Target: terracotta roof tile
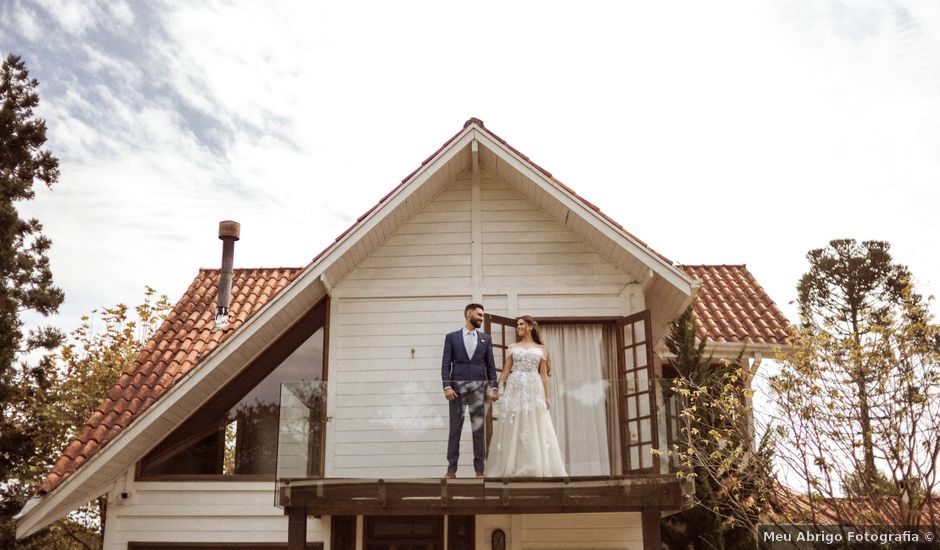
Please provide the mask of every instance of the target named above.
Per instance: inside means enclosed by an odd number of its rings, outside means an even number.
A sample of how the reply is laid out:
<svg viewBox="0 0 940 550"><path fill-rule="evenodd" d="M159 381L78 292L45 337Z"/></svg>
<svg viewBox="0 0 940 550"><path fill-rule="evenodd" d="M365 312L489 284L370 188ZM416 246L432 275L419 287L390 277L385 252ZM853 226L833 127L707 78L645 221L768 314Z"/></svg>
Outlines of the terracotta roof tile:
<svg viewBox="0 0 940 550"><path fill-rule="evenodd" d="M143 347L140 355L128 371L121 374L108 396L91 416L78 435L66 448L47 476L40 490L40 494L51 491L126 427L180 379L197 366L202 358L206 356L290 282L302 270L298 268L270 268L266 269L234 269L231 315L242 322L232 323L222 332L213 332L219 271L203 269L152 337ZM239 299L250 292L255 296L251 300Z"/></svg>
<svg viewBox="0 0 940 550"><path fill-rule="evenodd" d="M698 332L700 337L706 336L714 342L741 342L761 344L781 345L787 343L790 323L744 265L687 265L679 267L688 274L702 281L694 311L699 322Z"/></svg>

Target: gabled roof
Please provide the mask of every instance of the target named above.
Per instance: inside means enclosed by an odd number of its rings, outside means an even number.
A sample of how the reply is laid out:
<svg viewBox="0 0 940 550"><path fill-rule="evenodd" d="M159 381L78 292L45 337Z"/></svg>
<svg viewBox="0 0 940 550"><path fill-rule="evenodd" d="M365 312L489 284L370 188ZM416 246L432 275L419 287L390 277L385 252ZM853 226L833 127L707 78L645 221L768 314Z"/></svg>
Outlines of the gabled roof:
<svg viewBox="0 0 940 550"><path fill-rule="evenodd" d="M219 270L202 269L130 369L121 376L110 393L56 463L42 487L42 492L51 491L193 368L235 329L231 326L223 332L213 332L213 316L219 277ZM688 273L704 280L695 307L700 336L715 342L785 344L788 322L744 266L700 265L683 267ZM231 308L233 324L243 323L300 272L302 268L235 269Z"/></svg>
<svg viewBox="0 0 940 550"><path fill-rule="evenodd" d="M478 152L496 167L497 175L523 183L527 197L583 239L603 244L611 261L639 277L649 303L661 304L653 314L653 335L690 302L699 283L576 193L483 126L482 120L471 118L464 127L325 249L303 270L282 269L273 288L256 295L252 275L260 270L238 270L233 291L253 297L224 332L206 335L214 294L210 271L202 271L194 284L203 289L201 309L184 299L152 341L144 353L109 396L110 407L95 414L96 422L86 425L78 439L70 445L42 487L45 492L32 500L18 516L18 536L27 536L87 500L101 494L116 474L133 465L150 440L165 437L177 420L191 413L210 394L244 367L244 358L256 354L329 291L333 282L341 279L412 214L428 203L447 184L454 173L465 169ZM134 394L149 387L150 395L143 398ZM158 364L167 370L158 373Z"/></svg>
<svg viewBox="0 0 940 550"><path fill-rule="evenodd" d="M479 131L503 146L524 161L543 176L578 200L582 204L616 228L630 239L658 257L667 264L673 264L670 260L628 231L621 225L595 205L553 176L550 172L534 162L489 129L485 127L483 121L475 117L471 117L464 124L462 129L449 139L439 148L422 162L419 167L407 176L394 188L363 214L348 228L337 236L333 243L316 255L309 265L313 265L322 257L331 250L350 233L359 226L375 211L410 181L426 166L434 160L471 127Z"/></svg>

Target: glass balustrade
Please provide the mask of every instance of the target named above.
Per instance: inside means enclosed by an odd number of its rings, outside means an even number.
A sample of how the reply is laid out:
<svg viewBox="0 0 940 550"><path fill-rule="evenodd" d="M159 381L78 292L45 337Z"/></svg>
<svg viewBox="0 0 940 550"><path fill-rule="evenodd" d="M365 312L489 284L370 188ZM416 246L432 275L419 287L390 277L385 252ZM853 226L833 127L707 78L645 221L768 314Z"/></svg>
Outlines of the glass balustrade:
<svg viewBox="0 0 940 550"><path fill-rule="evenodd" d="M428 380L402 381L300 381L281 384L280 391L276 477L281 480L324 479L441 479L448 469L446 457L451 426L450 403L445 399L440 382ZM557 382L550 378L547 410L555 435L567 478L618 478L627 476L669 473L670 459L659 450L668 448L679 429L676 398L670 396L669 381L651 380L642 371L630 379ZM533 451L526 446L546 445L547 432L540 433L530 421L519 420L524 414L535 414L532 403L512 402L512 394L502 385L497 402L488 402L479 427L485 441L490 460L499 452L510 465ZM456 478L474 478L472 419L466 408L459 440L460 454ZM464 390L465 400L472 403L484 394L465 389L481 383L455 382L455 386ZM524 467L519 477L538 477Z"/></svg>

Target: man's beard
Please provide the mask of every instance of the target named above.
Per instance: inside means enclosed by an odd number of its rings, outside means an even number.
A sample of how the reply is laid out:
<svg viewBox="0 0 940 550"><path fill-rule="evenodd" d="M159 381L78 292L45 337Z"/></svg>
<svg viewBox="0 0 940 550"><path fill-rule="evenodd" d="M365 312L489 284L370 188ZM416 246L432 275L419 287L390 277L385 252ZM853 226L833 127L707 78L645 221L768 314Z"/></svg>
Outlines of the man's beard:
<svg viewBox="0 0 940 550"><path fill-rule="evenodd" d="M480 328L482 324L482 320L474 318L470 319L471 324L476 328Z"/></svg>

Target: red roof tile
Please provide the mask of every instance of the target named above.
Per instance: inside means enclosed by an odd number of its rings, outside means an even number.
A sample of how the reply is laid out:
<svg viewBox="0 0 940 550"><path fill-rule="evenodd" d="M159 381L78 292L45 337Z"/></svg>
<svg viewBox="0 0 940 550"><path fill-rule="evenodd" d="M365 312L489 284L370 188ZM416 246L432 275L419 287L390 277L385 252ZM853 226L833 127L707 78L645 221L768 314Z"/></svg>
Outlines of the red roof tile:
<svg viewBox="0 0 940 550"><path fill-rule="evenodd" d="M40 489L40 494L51 491L126 427L179 380L195 368L198 364L295 277L302 270L298 268L270 268L266 269L234 269L229 323L224 331L213 333L219 271L202 269L198 275L150 340L130 369L122 374L109 394L56 462Z"/></svg>
<svg viewBox="0 0 940 550"><path fill-rule="evenodd" d="M698 330L700 338L706 336L714 342L741 342L761 344L781 345L786 343L789 332L790 323L744 265L686 265L678 266L688 274L702 281L695 307L695 314L698 320Z"/></svg>

